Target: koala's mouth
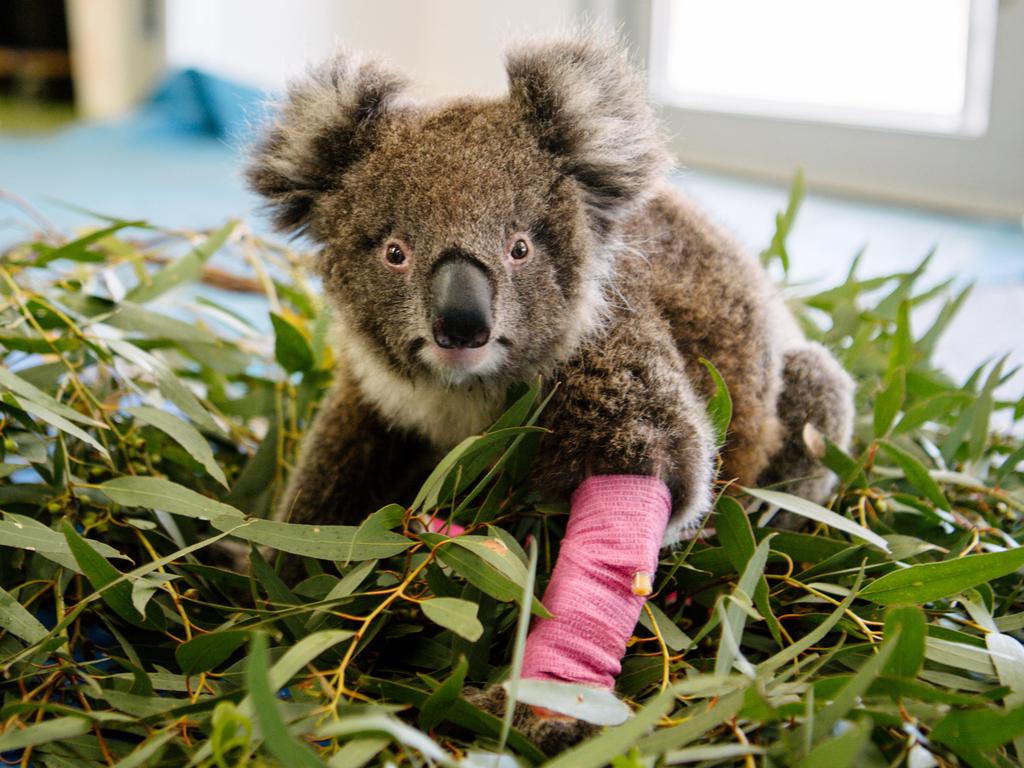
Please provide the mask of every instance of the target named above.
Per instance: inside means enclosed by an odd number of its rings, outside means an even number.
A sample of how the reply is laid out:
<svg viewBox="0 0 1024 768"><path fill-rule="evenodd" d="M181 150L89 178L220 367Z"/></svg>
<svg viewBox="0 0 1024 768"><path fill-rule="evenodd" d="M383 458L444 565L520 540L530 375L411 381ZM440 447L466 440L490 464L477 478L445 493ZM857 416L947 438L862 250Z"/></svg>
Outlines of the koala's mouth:
<svg viewBox="0 0 1024 768"><path fill-rule="evenodd" d="M472 347L446 348L424 338L418 338L410 346L411 350L416 358L439 377L449 383L458 383L470 377L485 377L496 373L506 366L507 351L513 344L506 336L500 336L480 346Z"/></svg>

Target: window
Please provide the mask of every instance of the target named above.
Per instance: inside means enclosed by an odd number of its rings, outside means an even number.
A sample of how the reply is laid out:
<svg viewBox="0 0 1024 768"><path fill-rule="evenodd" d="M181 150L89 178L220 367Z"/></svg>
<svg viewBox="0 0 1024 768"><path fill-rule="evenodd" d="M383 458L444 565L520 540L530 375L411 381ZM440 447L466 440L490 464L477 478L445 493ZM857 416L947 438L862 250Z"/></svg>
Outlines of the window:
<svg viewBox="0 0 1024 768"><path fill-rule="evenodd" d="M837 0L676 0L656 9L661 33L654 37L655 89L665 101L695 108L943 132L982 133L986 127L994 35L994 5L963 0Z"/></svg>

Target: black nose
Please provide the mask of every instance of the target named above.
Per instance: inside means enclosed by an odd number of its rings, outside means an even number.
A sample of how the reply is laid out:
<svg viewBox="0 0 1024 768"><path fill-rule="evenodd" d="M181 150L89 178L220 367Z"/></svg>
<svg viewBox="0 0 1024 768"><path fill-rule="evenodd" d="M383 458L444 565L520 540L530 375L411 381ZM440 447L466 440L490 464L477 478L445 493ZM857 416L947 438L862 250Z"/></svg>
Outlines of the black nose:
<svg viewBox="0 0 1024 768"><path fill-rule="evenodd" d="M482 347L490 338L491 286L485 269L473 259L460 256L449 256L442 259L434 269L431 286L432 300L432 330L435 341L442 348L450 349Z"/></svg>
<svg viewBox="0 0 1024 768"><path fill-rule="evenodd" d="M433 336L438 345L445 349L462 348L475 348L483 346L489 340L490 329L485 317L472 313L461 313L457 312L438 317L433 324Z"/></svg>

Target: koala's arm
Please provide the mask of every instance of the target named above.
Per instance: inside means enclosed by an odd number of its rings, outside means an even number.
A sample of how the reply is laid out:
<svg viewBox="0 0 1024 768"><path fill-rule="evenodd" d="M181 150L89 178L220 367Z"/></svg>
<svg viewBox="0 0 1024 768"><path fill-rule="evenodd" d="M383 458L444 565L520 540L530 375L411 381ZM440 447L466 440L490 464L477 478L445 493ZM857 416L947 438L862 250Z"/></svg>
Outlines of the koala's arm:
<svg viewBox="0 0 1024 768"><path fill-rule="evenodd" d="M554 433L544 439L534 470L534 480L541 489L567 498L585 478L596 475L642 475L661 479L671 492L673 510L665 542L674 542L682 529L697 525L709 509L715 464L714 435L704 405L695 392L682 359L663 320L653 308L643 308L615 322L605 333L586 343L574 360L558 371L559 388L547 412L546 424Z"/></svg>
<svg viewBox="0 0 1024 768"><path fill-rule="evenodd" d="M551 430L535 463L535 479L545 490L571 496L571 510L560 553L543 599L554 618L536 621L526 641L521 674L526 678L565 681L611 689L621 669L621 659L650 590L661 544L676 541L682 529L699 523L709 508L713 477L714 443L708 418L690 383L666 324L649 306L629 314L582 348L575 360L560 370L558 391L546 421ZM557 716L541 708L534 713L544 723Z"/></svg>
<svg viewBox="0 0 1024 768"><path fill-rule="evenodd" d="M369 406L362 402L353 386L342 377L332 387L323 400L311 427L303 440L298 459L276 511L277 519L299 523L355 525L370 513L388 503L402 502L414 486L429 456L426 444L406 432L392 428Z"/></svg>

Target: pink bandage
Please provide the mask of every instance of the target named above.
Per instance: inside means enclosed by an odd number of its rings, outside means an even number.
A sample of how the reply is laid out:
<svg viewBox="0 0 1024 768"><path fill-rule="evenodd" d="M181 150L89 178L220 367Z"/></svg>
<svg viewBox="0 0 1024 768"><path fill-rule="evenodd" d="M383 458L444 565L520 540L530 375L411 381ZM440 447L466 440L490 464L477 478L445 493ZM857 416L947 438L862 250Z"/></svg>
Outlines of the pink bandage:
<svg viewBox="0 0 1024 768"><path fill-rule="evenodd" d="M653 576L657 566L658 554L671 511L671 493L661 480L647 476L607 475L590 477L581 484L573 495L567 530L553 574L542 602L555 618L536 620L526 642L521 677L551 680L612 688L621 668L621 660L647 597L634 592L634 577L638 572Z"/></svg>

